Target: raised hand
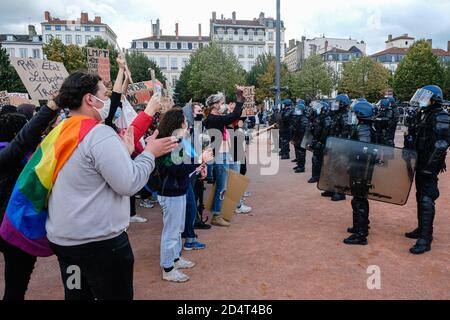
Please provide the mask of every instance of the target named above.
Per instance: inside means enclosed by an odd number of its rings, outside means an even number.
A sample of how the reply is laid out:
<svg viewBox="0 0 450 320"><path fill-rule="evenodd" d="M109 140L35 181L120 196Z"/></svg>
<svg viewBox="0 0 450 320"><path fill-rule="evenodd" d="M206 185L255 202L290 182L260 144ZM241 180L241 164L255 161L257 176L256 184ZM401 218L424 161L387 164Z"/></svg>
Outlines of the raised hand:
<svg viewBox="0 0 450 320"><path fill-rule="evenodd" d="M147 145L146 146L145 150L151 153L156 157L159 157L166 154L171 153L174 149L178 147L178 143L176 142L174 137L169 137L158 139L155 138L158 136L158 130L155 130L155 131L152 136L148 137L146 140Z"/></svg>
<svg viewBox="0 0 450 320"><path fill-rule="evenodd" d="M134 138L134 127L130 126L130 127L126 129L124 136L123 135L122 139L126 146L129 154L132 155L135 149Z"/></svg>

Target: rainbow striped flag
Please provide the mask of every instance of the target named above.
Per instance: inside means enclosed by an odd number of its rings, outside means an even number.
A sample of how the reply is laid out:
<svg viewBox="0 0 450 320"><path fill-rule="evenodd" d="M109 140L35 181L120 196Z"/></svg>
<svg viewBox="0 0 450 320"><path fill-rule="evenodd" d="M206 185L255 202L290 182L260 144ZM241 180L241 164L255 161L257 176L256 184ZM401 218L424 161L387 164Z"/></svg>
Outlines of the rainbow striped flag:
<svg viewBox="0 0 450 320"><path fill-rule="evenodd" d="M48 214L48 199L59 172L82 140L99 122L91 118L83 116L75 116L62 121L42 142L22 171L17 181L8 204L0 230L0 235L4 240L26 252L34 256L45 257L54 255L47 242L45 225Z"/></svg>

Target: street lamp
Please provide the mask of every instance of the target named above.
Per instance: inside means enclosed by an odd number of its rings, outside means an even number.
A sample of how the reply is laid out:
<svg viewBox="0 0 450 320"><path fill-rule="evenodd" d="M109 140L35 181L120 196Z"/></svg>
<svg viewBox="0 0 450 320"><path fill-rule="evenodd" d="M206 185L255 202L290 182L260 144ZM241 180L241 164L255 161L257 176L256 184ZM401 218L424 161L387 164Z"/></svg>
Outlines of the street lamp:
<svg viewBox="0 0 450 320"><path fill-rule="evenodd" d="M280 82L280 78L281 56L281 28L280 7L280 0L277 0L276 4L277 8L276 9L277 13L276 30L276 77L275 81L276 91L276 105L278 106L280 103L281 93Z"/></svg>

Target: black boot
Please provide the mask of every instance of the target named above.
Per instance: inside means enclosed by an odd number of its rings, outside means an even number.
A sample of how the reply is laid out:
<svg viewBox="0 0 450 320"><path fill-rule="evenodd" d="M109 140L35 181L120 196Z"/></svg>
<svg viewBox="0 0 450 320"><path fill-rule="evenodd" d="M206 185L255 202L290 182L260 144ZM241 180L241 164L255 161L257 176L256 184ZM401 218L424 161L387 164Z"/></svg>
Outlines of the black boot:
<svg viewBox="0 0 450 320"><path fill-rule="evenodd" d="M364 234L360 233L356 233L354 234L353 234L348 238L344 240L344 243L348 245L367 245L368 243L367 238Z"/></svg>
<svg viewBox="0 0 450 320"><path fill-rule="evenodd" d="M319 179L315 177L311 177L308 181L308 183L312 183L310 184L314 183L316 183L320 180Z"/></svg>
<svg viewBox="0 0 450 320"><path fill-rule="evenodd" d="M290 162L295 163L297 162L297 159L295 159Z"/></svg>
<svg viewBox="0 0 450 320"><path fill-rule="evenodd" d="M422 254L426 252L431 250L431 244L433 240L433 226L435 214L435 207L434 200L427 196L422 196L420 199L420 220L419 224L421 225L420 236L416 243L409 251L413 254Z"/></svg>
<svg viewBox="0 0 450 320"><path fill-rule="evenodd" d="M295 171L295 173L304 173L305 172L305 168L298 167Z"/></svg>
<svg viewBox="0 0 450 320"><path fill-rule="evenodd" d="M322 192L321 195L323 197L332 197L334 193L333 192L325 191L326 192Z"/></svg>
<svg viewBox="0 0 450 320"><path fill-rule="evenodd" d="M350 245L368 245L367 236L368 236L369 220L368 218L369 214L368 200L366 199L358 198L354 197L352 201L353 216L355 233L348 238L344 240L344 243Z"/></svg>
<svg viewBox="0 0 450 320"><path fill-rule="evenodd" d="M286 160L290 159L290 156L288 155L282 155L281 158L281 160Z"/></svg>
<svg viewBox="0 0 450 320"><path fill-rule="evenodd" d="M332 196L331 201L335 201L335 202L339 201L346 200L346 198L345 194L335 193Z"/></svg>
<svg viewBox="0 0 450 320"><path fill-rule="evenodd" d="M414 231L405 233L405 237L412 239L419 239L420 235L420 228L416 228Z"/></svg>

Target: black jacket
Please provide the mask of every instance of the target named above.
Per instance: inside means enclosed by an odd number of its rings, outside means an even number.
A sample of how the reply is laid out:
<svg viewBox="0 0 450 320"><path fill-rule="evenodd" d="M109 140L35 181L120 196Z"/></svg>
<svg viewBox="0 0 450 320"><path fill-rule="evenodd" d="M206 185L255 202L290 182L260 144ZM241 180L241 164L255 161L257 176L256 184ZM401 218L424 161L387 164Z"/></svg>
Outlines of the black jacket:
<svg viewBox="0 0 450 320"><path fill-rule="evenodd" d="M40 142L42 134L49 124L55 117L58 111L54 111L44 105L40 110L22 129L12 141L4 148L0 150L0 222L2 221L5 210L16 181L20 174L23 168L21 161L29 151L34 151Z"/></svg>

